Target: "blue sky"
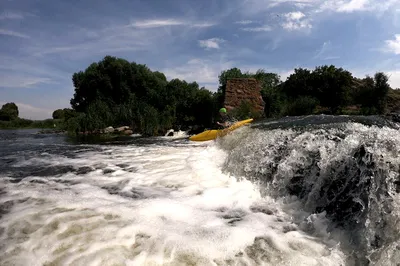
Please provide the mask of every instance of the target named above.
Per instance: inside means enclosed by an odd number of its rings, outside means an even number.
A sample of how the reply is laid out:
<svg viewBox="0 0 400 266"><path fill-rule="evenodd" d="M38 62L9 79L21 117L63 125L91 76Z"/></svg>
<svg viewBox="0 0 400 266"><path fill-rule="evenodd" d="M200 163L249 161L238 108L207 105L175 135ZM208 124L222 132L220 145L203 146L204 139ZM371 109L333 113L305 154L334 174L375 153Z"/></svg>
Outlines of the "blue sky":
<svg viewBox="0 0 400 266"><path fill-rule="evenodd" d="M180 78L189 81L196 81L202 86L215 91L218 85L218 75L222 70L237 66L244 71L255 71L260 68L280 74L283 80L297 67L313 68L319 65L330 64L347 69L359 78L380 71L388 72L393 89L400 86L400 0L213 0L112 0L61 1L57 0L1 0L0 13L0 104L11 101L18 104L21 117L36 119L48 118L55 109L69 107L69 100L73 95L72 74L86 68L90 63L101 60L106 54L148 65L153 70L162 71L169 78Z"/></svg>

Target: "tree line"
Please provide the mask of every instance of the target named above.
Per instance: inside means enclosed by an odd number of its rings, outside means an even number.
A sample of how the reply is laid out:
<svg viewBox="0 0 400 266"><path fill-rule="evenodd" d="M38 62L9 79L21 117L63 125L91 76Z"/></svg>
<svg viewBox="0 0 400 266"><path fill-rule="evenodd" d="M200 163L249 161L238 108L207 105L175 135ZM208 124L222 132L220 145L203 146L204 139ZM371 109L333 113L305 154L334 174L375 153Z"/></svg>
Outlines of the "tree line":
<svg viewBox="0 0 400 266"><path fill-rule="evenodd" d="M219 77L220 84L218 91L220 99L219 102L223 103L227 80L231 78L254 78L260 81L262 86L261 94L265 103L264 113L265 117L274 117L304 115L323 113L335 115L348 114L358 114L363 115L384 114L400 106L395 102L400 94L398 90L391 89L388 83L388 76L382 72L377 72L373 77L367 76L362 79L354 77L349 71L331 65L317 66L314 70L302 68L296 68L293 73L283 82L278 74L265 72L262 68L255 73L246 72L242 73L240 69L234 68L223 71Z"/></svg>
<svg viewBox="0 0 400 266"><path fill-rule="evenodd" d="M72 108L54 110L53 119L63 121L63 127L70 132L90 132L110 126L128 125L136 132L146 135L159 135L171 128L186 130L191 127L208 128L213 126L219 108L223 106L227 81L232 78L256 78L261 84L261 92L265 105L263 116L276 118L284 116L316 114L321 113L338 115L343 114L384 114L400 107L400 95L397 90L392 90L388 84L388 75L378 71L373 77L356 78L347 70L330 65L319 66L314 69L297 68L284 82L278 74L260 69L254 73L250 72L243 72L238 68L232 68L221 72L219 76L219 86L217 92L212 92L194 82L177 79L168 80L163 73L151 70L145 65L106 55L101 61L92 63L85 70L74 73L72 77L75 92L70 102ZM244 104L232 113L238 120L254 115L252 107ZM0 111L0 121L15 116L9 106Z"/></svg>
<svg viewBox="0 0 400 266"><path fill-rule="evenodd" d="M52 120L54 119L38 120L34 121L29 119L19 118L19 110L17 105L13 102L10 102L3 105L0 110L0 128L4 129L23 128L53 128L55 124L62 123L62 121Z"/></svg>

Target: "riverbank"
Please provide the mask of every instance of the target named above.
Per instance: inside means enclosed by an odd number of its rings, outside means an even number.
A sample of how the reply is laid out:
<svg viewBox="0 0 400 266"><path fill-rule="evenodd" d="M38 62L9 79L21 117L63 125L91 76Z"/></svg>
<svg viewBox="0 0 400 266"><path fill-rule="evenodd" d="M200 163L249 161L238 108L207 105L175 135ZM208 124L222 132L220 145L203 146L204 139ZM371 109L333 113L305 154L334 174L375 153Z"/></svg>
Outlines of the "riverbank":
<svg viewBox="0 0 400 266"><path fill-rule="evenodd" d="M0 129L11 129L15 130L20 129L58 129L62 128L63 122L61 119L55 119L35 120L31 120L22 118L18 118L13 120L7 121L0 121Z"/></svg>

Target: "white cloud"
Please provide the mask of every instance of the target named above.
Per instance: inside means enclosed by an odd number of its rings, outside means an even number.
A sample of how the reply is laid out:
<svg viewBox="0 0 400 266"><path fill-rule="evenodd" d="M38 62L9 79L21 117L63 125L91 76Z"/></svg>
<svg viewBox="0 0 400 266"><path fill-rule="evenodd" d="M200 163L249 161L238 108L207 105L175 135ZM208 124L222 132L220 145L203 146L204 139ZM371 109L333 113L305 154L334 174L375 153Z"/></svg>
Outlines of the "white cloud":
<svg viewBox="0 0 400 266"><path fill-rule="evenodd" d="M368 0L329 0L322 2L318 10L318 12L322 12L328 10L338 12L345 12L349 13L357 11L366 10L368 5L370 1ZM372 6L368 6L369 9Z"/></svg>
<svg viewBox="0 0 400 266"><path fill-rule="evenodd" d="M283 71L279 72L279 74L281 78L282 81L286 81L286 80L290 75L294 73L294 68L293 70Z"/></svg>
<svg viewBox="0 0 400 266"><path fill-rule="evenodd" d="M400 7L400 0L245 0L240 11L246 16L263 15L271 9L283 4L292 5L300 9L306 9L310 13L319 13L327 11L342 13L349 13L365 11L372 12L378 15L389 10L395 10L396 7Z"/></svg>
<svg viewBox="0 0 400 266"><path fill-rule="evenodd" d="M328 10L336 12L349 13L362 11L366 11L373 12L377 14L384 12L390 9L400 6L400 0L384 0L386 1L378 0L325 0L327 1L322 1L317 11L320 12Z"/></svg>
<svg viewBox="0 0 400 266"><path fill-rule="evenodd" d="M0 35L6 35L15 37L24 38L31 38L28 35L24 34L14 31L4 29L0 29Z"/></svg>
<svg viewBox="0 0 400 266"><path fill-rule="evenodd" d="M310 20L305 18L306 17L304 13L300 12L289 12L291 13L284 14L286 21L281 24L283 28L290 31L294 30L307 29L311 29L312 27Z"/></svg>
<svg viewBox="0 0 400 266"><path fill-rule="evenodd" d="M395 40L387 40L385 41L386 45L386 50L395 54L400 54L400 34L396 34L395 36Z"/></svg>
<svg viewBox="0 0 400 266"><path fill-rule="evenodd" d="M366 8L366 4L368 4L369 0L351 0L351 1L339 7L338 10L340 12L351 12L365 9Z"/></svg>
<svg viewBox="0 0 400 266"><path fill-rule="evenodd" d="M199 44L201 48L202 47L206 49L219 49L220 47L219 45L224 42L225 42L225 40L220 38L210 38L212 39L203 40L199 40Z"/></svg>
<svg viewBox="0 0 400 266"><path fill-rule="evenodd" d="M270 26L266 25L258 27L251 27L241 28L239 29L243 31L254 32L263 32L270 31L273 29Z"/></svg>
<svg viewBox="0 0 400 266"><path fill-rule="evenodd" d="M392 89L400 88L400 70L394 70L392 71L385 72L388 76L389 77L389 81L388 81Z"/></svg>
<svg viewBox="0 0 400 266"><path fill-rule="evenodd" d="M301 12L292 12L285 14L285 17L289 20L299 20L305 17L305 14Z"/></svg>

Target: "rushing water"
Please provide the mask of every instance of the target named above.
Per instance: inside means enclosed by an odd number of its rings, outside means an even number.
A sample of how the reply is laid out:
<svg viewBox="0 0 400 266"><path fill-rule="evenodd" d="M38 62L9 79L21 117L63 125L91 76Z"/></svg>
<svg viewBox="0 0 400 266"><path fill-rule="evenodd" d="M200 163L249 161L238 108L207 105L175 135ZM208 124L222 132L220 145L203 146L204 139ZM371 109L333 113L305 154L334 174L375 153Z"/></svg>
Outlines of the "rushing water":
<svg viewBox="0 0 400 266"><path fill-rule="evenodd" d="M290 118L257 124L239 129L220 140L201 143L189 142L186 138L172 137L147 138L133 137L128 140L99 144L72 143L62 135L36 135L34 130L0 131L0 265L297 265L399 265L400 261L400 167L400 133L396 126L378 119L356 121L345 118L317 117Z"/></svg>

